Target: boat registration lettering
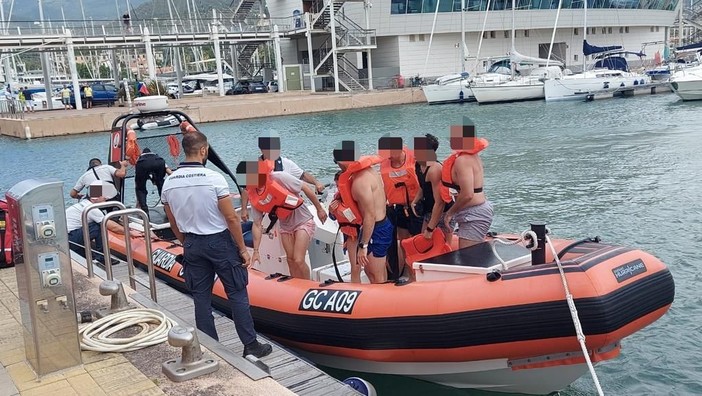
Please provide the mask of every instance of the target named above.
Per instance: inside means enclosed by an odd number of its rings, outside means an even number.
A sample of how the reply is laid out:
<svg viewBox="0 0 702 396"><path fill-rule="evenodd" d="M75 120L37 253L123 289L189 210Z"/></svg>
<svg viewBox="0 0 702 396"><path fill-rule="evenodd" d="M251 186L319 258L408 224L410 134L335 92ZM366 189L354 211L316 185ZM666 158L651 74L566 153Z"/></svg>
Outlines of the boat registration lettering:
<svg viewBox="0 0 702 396"><path fill-rule="evenodd" d="M299 310L308 311L324 312L346 314L351 314L355 303L361 291L343 290L310 289L305 294L299 306Z"/></svg>
<svg viewBox="0 0 702 396"><path fill-rule="evenodd" d="M612 269L614 275L618 282L619 283L623 282L635 276L646 272L647 270L645 265L643 261L639 259L633 261Z"/></svg>
<svg viewBox="0 0 702 396"><path fill-rule="evenodd" d="M170 272L176 262L175 257L177 256L172 253L162 249L156 249L152 254L152 260L154 265L168 272Z"/></svg>

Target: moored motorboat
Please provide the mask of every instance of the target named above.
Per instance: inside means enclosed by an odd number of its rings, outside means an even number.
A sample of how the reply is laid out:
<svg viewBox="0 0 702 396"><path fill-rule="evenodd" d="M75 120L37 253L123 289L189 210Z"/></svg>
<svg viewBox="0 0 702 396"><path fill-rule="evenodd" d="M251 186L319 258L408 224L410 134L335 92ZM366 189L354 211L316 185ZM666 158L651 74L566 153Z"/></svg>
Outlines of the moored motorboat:
<svg viewBox="0 0 702 396"><path fill-rule="evenodd" d="M674 283L670 273L663 263L648 253L631 248L602 243L596 239L577 241L552 239L532 250L536 238L528 234L487 236L483 243L464 249L444 244L440 231L435 233L428 249L417 244L426 244L422 236L402 243L416 274L416 283L359 284L343 282L343 267L347 265L334 222L318 225L307 259L314 279L296 279L285 276L287 267L276 226L260 245L262 263L249 270L249 295L257 330L327 366L364 372L404 375L455 387L540 394L562 389L587 372L585 357L580 349L556 258L561 265L577 307L590 359L595 362L616 358L621 349L621 340L655 321L667 311L674 298ZM182 267L176 258L183 248L174 242L166 221L157 207L150 211L152 225L161 239L152 243L153 256L147 257L143 238L131 239L132 256L141 268L153 261L158 276L175 287L185 289ZM123 158L127 132L124 126L112 129L110 161ZM109 247L115 255L126 256L124 236L109 234ZM227 311L226 296L218 280L213 290L213 302L217 308ZM143 136L152 150L159 150L155 140L165 137ZM210 162L230 173L219 157L214 158L210 149ZM509 246L496 245L498 240L512 242ZM180 112L177 118L192 122ZM124 124L130 120L129 115L120 119Z"/></svg>
<svg viewBox="0 0 702 396"><path fill-rule="evenodd" d="M694 67L686 68L673 73L670 78L670 88L684 101L702 100L702 66L696 66Z"/></svg>

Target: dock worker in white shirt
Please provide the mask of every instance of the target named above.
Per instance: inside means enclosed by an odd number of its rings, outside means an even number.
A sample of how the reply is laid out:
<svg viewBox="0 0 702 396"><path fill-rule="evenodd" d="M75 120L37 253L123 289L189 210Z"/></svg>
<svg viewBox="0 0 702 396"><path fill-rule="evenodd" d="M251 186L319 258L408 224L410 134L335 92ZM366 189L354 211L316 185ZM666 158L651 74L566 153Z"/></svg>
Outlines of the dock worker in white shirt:
<svg viewBox="0 0 702 396"><path fill-rule="evenodd" d="M114 185L114 178L123 178L126 176L128 161L124 161L120 162L121 167L118 169L111 165L102 165L100 158L92 158L89 162L89 167L81 176L77 181L70 193L70 197L81 200L85 195L80 193L82 190L93 182L98 180L107 182ZM119 200L119 194L115 187L114 192L114 196L105 196L106 200ZM89 198L89 193L87 195Z"/></svg>

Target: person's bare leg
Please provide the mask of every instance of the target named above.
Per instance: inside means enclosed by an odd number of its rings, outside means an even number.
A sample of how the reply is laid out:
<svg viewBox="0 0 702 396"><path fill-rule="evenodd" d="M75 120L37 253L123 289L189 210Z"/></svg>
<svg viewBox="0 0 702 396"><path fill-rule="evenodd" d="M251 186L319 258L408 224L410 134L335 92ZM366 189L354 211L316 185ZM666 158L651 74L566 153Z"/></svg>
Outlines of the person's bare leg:
<svg viewBox="0 0 702 396"><path fill-rule="evenodd" d="M301 260L302 264L298 260L295 249L296 236L293 234L285 233L281 233L281 242L286 253L286 257L288 265L290 276L297 278L309 279L310 277L309 269L304 261L304 252ZM306 267L307 271L303 270L301 266Z"/></svg>
<svg viewBox="0 0 702 396"><path fill-rule="evenodd" d="M387 281L387 273L386 269L387 257L382 257L380 258L376 257L370 252L367 257L369 262L365 269L371 283L383 283Z"/></svg>
<svg viewBox="0 0 702 396"><path fill-rule="evenodd" d="M357 262L357 253L358 239L348 238L346 247L349 259L351 266L351 283L361 283L361 266Z"/></svg>
<svg viewBox="0 0 702 396"><path fill-rule="evenodd" d="M310 279L310 267L306 264L305 258L310 242L310 237L306 231L302 230L296 230L293 236L293 254L294 258L296 275L292 275L297 278ZM293 270L291 265L290 270L292 274Z"/></svg>

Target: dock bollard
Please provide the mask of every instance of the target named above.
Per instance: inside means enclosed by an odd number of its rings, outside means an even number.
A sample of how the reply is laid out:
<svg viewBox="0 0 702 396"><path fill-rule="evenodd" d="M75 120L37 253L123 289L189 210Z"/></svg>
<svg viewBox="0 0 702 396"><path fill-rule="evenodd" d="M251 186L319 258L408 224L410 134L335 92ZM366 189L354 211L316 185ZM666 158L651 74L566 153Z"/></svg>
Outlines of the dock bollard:
<svg viewBox="0 0 702 396"><path fill-rule="evenodd" d="M111 301L110 308L101 308L97 310L95 314L97 318L102 318L114 313L136 308L136 306L128 302L122 283L118 281L111 280L107 280L100 283L99 290L100 294L104 296L111 296Z"/></svg>
<svg viewBox="0 0 702 396"><path fill-rule="evenodd" d="M171 380L175 382L180 382L188 380L217 371L219 367L219 361L212 359L203 359L203 355L195 328L176 326L171 329L168 334L168 342L172 347L182 347L182 354L181 358L173 359L167 361L162 364L162 372Z"/></svg>

